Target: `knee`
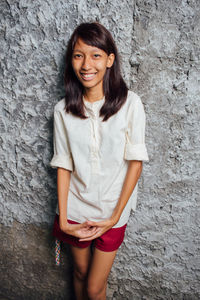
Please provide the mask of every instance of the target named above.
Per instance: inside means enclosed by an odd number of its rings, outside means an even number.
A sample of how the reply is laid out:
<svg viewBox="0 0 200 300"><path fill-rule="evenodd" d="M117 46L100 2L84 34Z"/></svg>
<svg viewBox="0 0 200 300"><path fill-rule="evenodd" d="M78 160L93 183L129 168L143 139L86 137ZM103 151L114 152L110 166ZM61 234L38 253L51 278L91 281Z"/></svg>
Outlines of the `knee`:
<svg viewBox="0 0 200 300"><path fill-rule="evenodd" d="M81 281L85 281L87 277L88 270L88 266L82 265L77 265L79 266L75 266L74 269L74 276L77 280Z"/></svg>
<svg viewBox="0 0 200 300"><path fill-rule="evenodd" d="M106 284L100 285L99 283L97 284L93 282L92 284L92 282L88 282L87 290L88 296L90 300L95 300L102 299L102 297L105 293L106 288Z"/></svg>

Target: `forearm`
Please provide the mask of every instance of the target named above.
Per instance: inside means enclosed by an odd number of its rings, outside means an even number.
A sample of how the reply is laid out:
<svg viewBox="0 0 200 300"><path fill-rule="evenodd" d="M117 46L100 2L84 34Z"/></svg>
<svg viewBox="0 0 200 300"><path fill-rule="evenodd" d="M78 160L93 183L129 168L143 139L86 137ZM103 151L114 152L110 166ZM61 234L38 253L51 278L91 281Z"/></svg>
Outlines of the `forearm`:
<svg viewBox="0 0 200 300"><path fill-rule="evenodd" d="M71 171L62 168L58 168L57 171L57 191L58 195L59 217L59 225L61 230L67 234L69 234L79 238L88 238L96 234L97 228L95 227L93 228L85 222L81 224L69 224L67 221L67 210L68 194L71 176Z"/></svg>
<svg viewBox="0 0 200 300"><path fill-rule="evenodd" d="M133 161L129 161L129 164L128 168L124 182L120 196L117 204L115 208L111 217L111 218L115 224L117 223L120 218L121 215L123 210L127 203L134 189L141 174L142 170L142 161L137 161L131 160Z"/></svg>
<svg viewBox="0 0 200 300"><path fill-rule="evenodd" d="M57 171L57 190L58 198L59 216L59 220L61 226L67 219L67 203L69 187L71 175L71 171L62 168L58 168Z"/></svg>

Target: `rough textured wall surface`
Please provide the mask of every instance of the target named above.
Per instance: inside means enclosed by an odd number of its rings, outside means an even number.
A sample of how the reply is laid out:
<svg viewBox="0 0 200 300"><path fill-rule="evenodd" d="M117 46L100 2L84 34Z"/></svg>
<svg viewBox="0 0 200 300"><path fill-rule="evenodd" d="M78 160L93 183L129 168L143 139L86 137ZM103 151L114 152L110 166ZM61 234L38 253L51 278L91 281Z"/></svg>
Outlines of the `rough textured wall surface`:
<svg viewBox="0 0 200 300"><path fill-rule="evenodd" d="M200 56L200 4L198 0L170 0L100 1L24 0L1 0L0 20L1 24L0 37L1 78L0 83L1 114L0 125L1 188L0 211L1 235L1 264L0 299L19 300L39 300L73 299L73 292L71 286L71 257L66 245L62 245L62 264L59 269L54 263L53 248L54 242L51 233L56 204L56 172L49 167L49 162L52 156L52 143L53 107L64 95L62 78L64 57L67 41L74 28L82 21L100 20L111 31L119 48L123 64L123 74L131 89L140 95L145 106L147 118L147 127L146 140L151 162L145 164L140 184L140 189L137 212L130 217L125 240L119 251L109 279L108 299L153 300L200 300L200 281L199 203L200 194L199 181L199 140Z"/></svg>

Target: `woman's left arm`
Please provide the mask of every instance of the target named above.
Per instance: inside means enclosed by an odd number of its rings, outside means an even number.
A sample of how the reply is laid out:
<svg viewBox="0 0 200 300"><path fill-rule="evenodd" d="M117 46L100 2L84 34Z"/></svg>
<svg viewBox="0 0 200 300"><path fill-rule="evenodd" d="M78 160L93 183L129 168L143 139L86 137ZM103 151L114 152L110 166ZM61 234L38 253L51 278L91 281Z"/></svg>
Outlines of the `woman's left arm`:
<svg viewBox="0 0 200 300"><path fill-rule="evenodd" d="M118 201L116 206L110 219L113 224L112 226L113 226L118 222L123 211L137 183L142 171L142 161L132 160L130 160L125 179L123 185L121 193Z"/></svg>
<svg viewBox="0 0 200 300"><path fill-rule="evenodd" d="M142 170L142 161L133 160L129 160L129 164L125 178L120 196L116 206L110 218L106 220L98 222L88 221L87 220L88 225L98 227L97 232L95 235L90 238L80 239L80 241L86 241L94 239L100 236L104 233L110 229L118 222L123 211L136 185L138 180L140 177Z"/></svg>

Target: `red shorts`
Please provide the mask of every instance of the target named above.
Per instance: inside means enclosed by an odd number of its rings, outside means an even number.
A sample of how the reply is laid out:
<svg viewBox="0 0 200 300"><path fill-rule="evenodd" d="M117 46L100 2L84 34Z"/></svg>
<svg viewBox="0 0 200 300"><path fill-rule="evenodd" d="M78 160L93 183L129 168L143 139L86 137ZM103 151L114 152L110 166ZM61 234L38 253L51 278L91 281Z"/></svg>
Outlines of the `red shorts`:
<svg viewBox="0 0 200 300"><path fill-rule="evenodd" d="M58 239L71 245L76 247L85 248L91 245L92 242L93 242L95 247L100 250L102 251L109 252L117 250L123 242L125 231L127 225L125 224L124 226L117 228L112 228L106 232L101 236L91 241L79 241L79 238L67 234L62 231L61 230L59 224L59 215L56 214L54 222L53 230L52 234ZM71 224L77 224L79 223L69 220L67 221Z"/></svg>

